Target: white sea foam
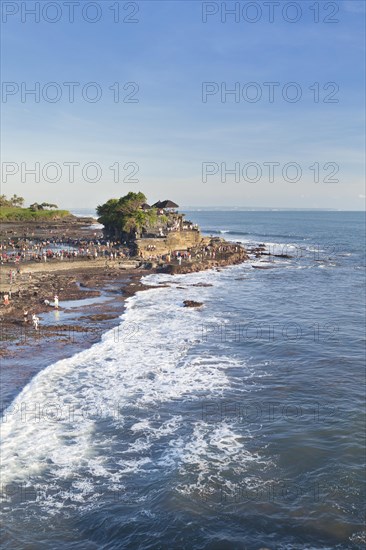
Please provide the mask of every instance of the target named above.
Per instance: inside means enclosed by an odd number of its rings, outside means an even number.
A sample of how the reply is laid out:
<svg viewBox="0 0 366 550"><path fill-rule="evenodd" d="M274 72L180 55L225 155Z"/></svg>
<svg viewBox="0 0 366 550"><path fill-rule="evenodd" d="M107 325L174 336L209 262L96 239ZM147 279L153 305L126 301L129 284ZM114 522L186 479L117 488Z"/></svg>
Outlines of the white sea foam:
<svg viewBox="0 0 366 550"><path fill-rule="evenodd" d="M187 418L175 412L171 404L191 402L222 396L230 382L226 370L235 367L246 368L242 361L230 356L217 356L208 350L202 351L197 345L202 339L202 323L214 323L218 320L204 308L197 310L182 307L182 300L187 297L186 291L175 287L185 283L189 287L189 299L208 301L214 296L215 287L225 285L225 278L212 271L174 278L175 285L169 288L154 289L140 293L128 300L119 331L113 329L104 335L101 342L70 358L59 361L39 373L24 389L4 414L2 429L2 484L21 483L36 485L47 496L42 503L47 507L60 505L60 500L79 501L92 490L98 495L102 484L122 487L126 476L151 468L161 467L165 461L177 466L199 461L206 472L211 461L216 460L224 466L230 453L234 453L230 460L258 459L245 450L245 442L239 440L233 427L214 431L198 415L190 419L192 431L183 436L181 430L186 427ZM150 452L154 444L167 437L171 438L172 445L183 452L170 451L161 456L160 463L152 464ZM149 284L173 281L170 276L150 275L144 281ZM214 287L194 287L198 283L210 283ZM136 327L126 332L122 330L126 325ZM51 497L46 489L51 485L54 490ZM64 483L69 483L70 490L65 492ZM216 450L205 453L209 446ZM74 498L70 500L70 491L74 493Z"/></svg>

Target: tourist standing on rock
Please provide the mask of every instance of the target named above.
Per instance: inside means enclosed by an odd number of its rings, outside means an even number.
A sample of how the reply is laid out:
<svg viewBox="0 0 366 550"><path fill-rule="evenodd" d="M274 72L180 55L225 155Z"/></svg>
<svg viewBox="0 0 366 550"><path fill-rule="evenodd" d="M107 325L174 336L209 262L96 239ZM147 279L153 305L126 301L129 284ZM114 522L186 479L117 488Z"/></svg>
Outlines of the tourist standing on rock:
<svg viewBox="0 0 366 550"><path fill-rule="evenodd" d="M9 294L4 294L4 304L5 306L9 305Z"/></svg>
<svg viewBox="0 0 366 550"><path fill-rule="evenodd" d="M32 320L34 329L37 331L38 331L39 321L39 319L33 312L32 316Z"/></svg>
<svg viewBox="0 0 366 550"><path fill-rule="evenodd" d="M28 321L28 311L26 310L24 310L23 315L24 323L27 323Z"/></svg>
<svg viewBox="0 0 366 550"><path fill-rule="evenodd" d="M55 295L54 298L54 305L55 309L58 309L59 307L59 300L57 295Z"/></svg>

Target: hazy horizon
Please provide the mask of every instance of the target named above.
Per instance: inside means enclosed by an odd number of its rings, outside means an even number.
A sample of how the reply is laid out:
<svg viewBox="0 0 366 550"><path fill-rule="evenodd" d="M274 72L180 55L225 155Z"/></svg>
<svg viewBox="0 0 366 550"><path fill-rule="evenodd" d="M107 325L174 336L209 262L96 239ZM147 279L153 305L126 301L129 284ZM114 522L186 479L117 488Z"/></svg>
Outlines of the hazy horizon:
<svg viewBox="0 0 366 550"><path fill-rule="evenodd" d="M262 206L258 207L254 206L239 206L219 205L215 206L189 205L183 205L178 208L179 211L191 211L195 210L214 211L312 211L335 212L366 212L365 208L358 210L327 208L308 208L274 207L270 207ZM72 210L87 211L93 210L94 207L77 207L79 206L70 207L66 206L65 209L72 211Z"/></svg>

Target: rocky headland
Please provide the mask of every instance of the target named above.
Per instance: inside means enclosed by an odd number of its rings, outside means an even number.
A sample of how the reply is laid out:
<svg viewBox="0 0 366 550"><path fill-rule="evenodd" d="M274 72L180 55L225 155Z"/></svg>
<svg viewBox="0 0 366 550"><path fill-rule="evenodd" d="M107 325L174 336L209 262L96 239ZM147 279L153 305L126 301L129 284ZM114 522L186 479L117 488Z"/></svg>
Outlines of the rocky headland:
<svg viewBox="0 0 366 550"><path fill-rule="evenodd" d="M144 275L153 273L182 274L233 265L244 261L249 258L243 247L220 239L212 239L196 233L194 247L187 246L184 253L184 234L179 235L180 254L176 255L173 250L149 259L146 255L132 256L121 242L106 239L95 219L69 217L65 219L42 221L18 221L2 223L0 230L1 248L0 295L1 365L4 376L14 376L14 392L18 390L40 370L52 362L72 355L98 341L106 330L120 326L119 318L123 312L125 300L137 292L152 288L142 284L141 279ZM37 331L32 321L33 314L40 318ZM189 300L182 307L197 307L201 306ZM148 248L154 249L154 242L150 238ZM55 295L60 305L55 307ZM157 238L155 246L162 246ZM147 246L144 241L140 241L140 246ZM13 394L3 398L11 400Z"/></svg>

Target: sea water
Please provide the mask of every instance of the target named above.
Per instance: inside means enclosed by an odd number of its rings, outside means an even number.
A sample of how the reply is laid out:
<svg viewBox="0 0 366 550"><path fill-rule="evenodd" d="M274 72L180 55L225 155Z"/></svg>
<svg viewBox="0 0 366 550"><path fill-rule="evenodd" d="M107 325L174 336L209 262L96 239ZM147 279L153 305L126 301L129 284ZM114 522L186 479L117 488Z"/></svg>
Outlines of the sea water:
<svg viewBox="0 0 366 550"><path fill-rule="evenodd" d="M119 326L104 334L100 342L70 358L51 364L32 379L4 412L1 427L1 449L3 546L7 549L179 549L364 549L364 405L364 213L354 212L195 212L186 215L205 232L253 247L263 242L271 256L252 257L246 264L182 276L148 275L143 281L152 288L129 298ZM204 303L197 309L183 308L185 299Z"/></svg>

